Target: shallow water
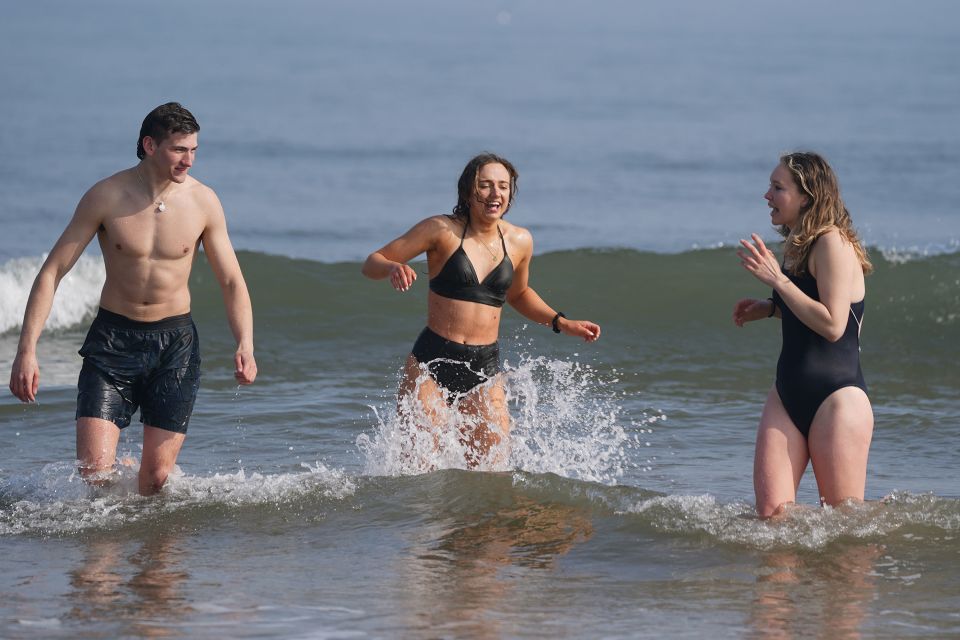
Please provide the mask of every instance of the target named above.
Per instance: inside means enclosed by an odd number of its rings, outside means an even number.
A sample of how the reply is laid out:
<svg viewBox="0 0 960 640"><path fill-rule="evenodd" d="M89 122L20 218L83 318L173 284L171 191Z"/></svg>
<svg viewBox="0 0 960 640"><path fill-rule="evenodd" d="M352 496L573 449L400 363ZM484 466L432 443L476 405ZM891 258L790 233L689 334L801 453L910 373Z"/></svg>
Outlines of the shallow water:
<svg viewBox="0 0 960 640"><path fill-rule="evenodd" d="M864 333L864 365L877 417L865 506L816 509L816 489L810 473L800 488L803 507L779 522L761 522L754 517L750 473L753 433L766 387L772 380L778 336L774 323L736 330L725 303L744 288L728 249L674 255L591 251L540 255L541 288L562 299L610 270L610 261L649 276L634 298L596 291L580 297L606 331L595 345L576 344L507 314L501 342L513 428L509 461L488 471L465 471L453 437L445 454L426 459L404 456L405 431L397 420L394 393L399 367L419 327L422 299L406 300L366 283L346 284L359 264L328 265L248 253L240 254L254 294L270 301L257 316L261 376L253 387L237 388L231 379L229 334L205 263L199 262L192 283L206 371L178 473L156 500L137 497L133 469L110 490L88 488L71 465L73 390L85 321L46 336L41 358L51 366L37 406L1 401L0 532L9 548L1 585L8 637L136 636L156 633L187 637L541 637L547 632L563 637L768 637L772 634L891 637L950 636L960 629L956 598L960 561L960 491L953 473L960 409L944 379L956 379L955 341L957 299L917 285L908 296L890 295L905 268L917 283L939 283L957 272L956 254L893 263L877 255ZM689 303L704 277L684 281L675 266L700 262L710 292ZM658 296L667 316L641 312L668 273L675 286ZM138 459L139 432L127 429L119 449ZM915 316L916 301L936 300L941 306ZM393 297L395 314L376 315ZM690 311L711 308L714 320ZM320 301L338 299L336 310Z"/></svg>
<svg viewBox="0 0 960 640"><path fill-rule="evenodd" d="M103 284L102 260L92 248L62 282L39 350L43 381L38 405L0 398L0 637L126 637L243 638L464 637L915 638L960 636L960 487L956 475L960 325L960 219L955 215L960 75L956 7L949 2L873 3L870 11L816 1L783 9L761 4L514 3L467 6L421 0L396 6L373 2L168 4L191 18L150 22L134 5L98 1L17 3L0 22L0 55L5 60L0 111L13 126L0 129L0 371L8 371L32 278L85 188L133 161L133 139L145 111L168 98L181 99L202 121L202 151L193 172L220 193L255 305L259 378L252 387L236 388L220 292L202 255L190 282L204 356L202 387L177 473L154 500L137 497L133 468L108 489L91 489L78 479L73 465L76 355ZM754 230L774 239L762 194L778 152L798 146L823 150L838 169L847 202L878 269L868 280L862 359L876 418L865 505L821 510L811 473L801 483L800 507L775 523L754 518L751 476L754 428L774 371L780 337L775 321L737 329L729 319L736 298L770 295L741 269L731 246ZM509 459L482 471L465 471L453 437L437 458L405 458L394 396L400 367L424 321L425 279L403 296L359 276L361 258L426 215L449 210L460 166L484 148L505 154L521 168L520 196L509 215L537 238L531 282L551 305L604 327L601 341L584 346L505 311L500 341L513 426ZM122 436L121 453L139 459L140 432L135 425Z"/></svg>

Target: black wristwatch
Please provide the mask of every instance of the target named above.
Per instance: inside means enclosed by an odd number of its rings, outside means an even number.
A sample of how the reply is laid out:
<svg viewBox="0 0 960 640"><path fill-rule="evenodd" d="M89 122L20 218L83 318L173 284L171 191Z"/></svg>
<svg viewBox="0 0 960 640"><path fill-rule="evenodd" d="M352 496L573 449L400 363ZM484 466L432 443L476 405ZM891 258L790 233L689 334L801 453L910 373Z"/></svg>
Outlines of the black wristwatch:
<svg viewBox="0 0 960 640"><path fill-rule="evenodd" d="M554 333L561 333L558 323L560 317L567 318L563 312L559 312L552 318L551 323L552 329Z"/></svg>

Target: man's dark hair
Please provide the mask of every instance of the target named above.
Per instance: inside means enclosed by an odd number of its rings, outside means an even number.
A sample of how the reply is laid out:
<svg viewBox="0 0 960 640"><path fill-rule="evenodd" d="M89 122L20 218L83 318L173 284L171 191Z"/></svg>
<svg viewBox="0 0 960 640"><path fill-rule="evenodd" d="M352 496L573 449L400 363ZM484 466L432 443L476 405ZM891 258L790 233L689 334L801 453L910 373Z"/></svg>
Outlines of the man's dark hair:
<svg viewBox="0 0 960 640"><path fill-rule="evenodd" d="M158 145L171 134L176 133L189 134L199 132L200 127L193 115L178 102L170 102L157 107L146 116L143 122L137 144L137 157L142 160L146 155L143 146L143 138L149 135Z"/></svg>

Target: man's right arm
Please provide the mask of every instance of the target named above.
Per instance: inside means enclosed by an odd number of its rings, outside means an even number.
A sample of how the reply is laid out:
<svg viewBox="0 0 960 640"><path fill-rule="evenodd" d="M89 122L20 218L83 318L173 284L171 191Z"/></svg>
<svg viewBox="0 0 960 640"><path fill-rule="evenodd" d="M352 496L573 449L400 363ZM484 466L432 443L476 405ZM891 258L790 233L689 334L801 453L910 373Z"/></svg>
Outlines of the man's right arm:
<svg viewBox="0 0 960 640"><path fill-rule="evenodd" d="M23 402L35 401L39 385L39 367L36 355L37 342L52 307L55 292L60 282L77 261L101 224L103 206L96 193L104 188L98 185L85 194L78 205L75 214L44 262L32 286L25 312L16 355L11 372L9 387L12 393Z"/></svg>

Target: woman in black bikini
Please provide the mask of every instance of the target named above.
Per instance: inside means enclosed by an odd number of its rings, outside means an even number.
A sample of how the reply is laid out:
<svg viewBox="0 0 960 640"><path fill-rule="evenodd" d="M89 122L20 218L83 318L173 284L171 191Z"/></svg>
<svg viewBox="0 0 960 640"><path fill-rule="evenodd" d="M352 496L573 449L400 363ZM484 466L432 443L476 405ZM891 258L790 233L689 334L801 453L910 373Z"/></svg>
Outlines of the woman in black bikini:
<svg viewBox="0 0 960 640"><path fill-rule="evenodd" d="M736 325L775 316L782 319L783 342L774 386L768 393L757 435L754 466L755 505L761 518L776 515L795 501L796 491L808 462L812 463L822 503L833 506L850 499L864 499L867 461L873 428L873 414L859 360L859 332L864 312L865 274L873 270L843 203L835 174L823 158L813 153L794 153L783 156L770 178L770 187L765 196L771 209L771 220L786 238L783 268L756 233L752 235L753 243L741 239L742 249L738 253L745 268L774 291L770 299L742 299L735 304L733 318Z"/></svg>
<svg viewBox="0 0 960 640"><path fill-rule="evenodd" d="M507 302L528 319L552 327L554 331L593 341L600 337L600 326L588 321L569 320L546 304L528 284L529 267L534 246L530 232L503 220L516 194L517 173L511 162L492 154L482 154L469 161L458 182L458 202L451 215L439 215L427 218L368 257L362 269L363 275L376 280L387 278L398 292L408 291L418 276L406 263L425 251L430 276L427 323L407 359L399 390L401 407L407 406L403 399L413 393L434 430L444 428L437 418L441 405L455 406L461 412L475 417L472 433L460 434L468 448L468 464L499 463L508 455L504 444L509 433L509 416L499 370L498 330L503 303ZM429 376L422 376L422 367L426 365Z"/></svg>

